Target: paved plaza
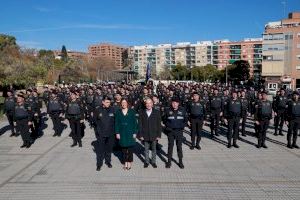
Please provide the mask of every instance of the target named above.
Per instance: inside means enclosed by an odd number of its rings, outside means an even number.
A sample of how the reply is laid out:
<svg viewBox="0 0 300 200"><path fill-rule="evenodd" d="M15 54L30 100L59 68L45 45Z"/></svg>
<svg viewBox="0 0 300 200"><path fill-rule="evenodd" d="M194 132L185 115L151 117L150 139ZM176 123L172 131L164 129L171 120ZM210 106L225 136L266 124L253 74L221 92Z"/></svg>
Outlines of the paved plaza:
<svg viewBox="0 0 300 200"><path fill-rule="evenodd" d="M257 149L255 145L257 141L250 132L238 142L240 149L226 149L226 138L224 134L213 140L208 137L207 127L201 142L202 150L189 150L189 144L190 138L188 130L184 134L187 140L183 146L185 170L180 169L173 161L171 169L165 169L167 147L167 138L164 134L160 142L162 146L157 160L158 168L143 168L143 146L139 144L136 145L133 168L129 171L123 171L118 152L112 156L112 169L103 166L100 172L96 172L96 159L97 147L93 130L87 126L82 148L77 147L71 148L70 128L65 129L61 137L53 137L52 122L47 120L43 136L37 140L30 149L20 149L19 147L22 143L20 137L9 137L10 132L7 128L5 117L0 123L0 200L20 199L24 200L63 199L223 199L300 199L300 151L286 148L286 136L275 136L271 133L275 130L270 126L267 143L269 149ZM252 124L249 119L248 131L251 131ZM176 146L174 152L174 159L177 160Z"/></svg>

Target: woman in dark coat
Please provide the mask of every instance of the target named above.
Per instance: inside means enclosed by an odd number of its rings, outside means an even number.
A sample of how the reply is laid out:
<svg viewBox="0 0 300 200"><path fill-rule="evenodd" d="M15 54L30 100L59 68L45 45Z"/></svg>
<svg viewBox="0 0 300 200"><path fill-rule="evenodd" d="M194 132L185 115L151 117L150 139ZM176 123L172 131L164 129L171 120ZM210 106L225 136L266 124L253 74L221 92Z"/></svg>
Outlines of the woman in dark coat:
<svg viewBox="0 0 300 200"><path fill-rule="evenodd" d="M133 149L136 142L136 135L138 131L138 128L136 114L134 110L133 109L129 109L128 102L126 99L122 99L121 102L121 109L116 111L115 120L115 126L116 136L119 141L120 146L121 146L124 158L124 166L123 168L128 170L132 168L131 167L133 160Z"/></svg>

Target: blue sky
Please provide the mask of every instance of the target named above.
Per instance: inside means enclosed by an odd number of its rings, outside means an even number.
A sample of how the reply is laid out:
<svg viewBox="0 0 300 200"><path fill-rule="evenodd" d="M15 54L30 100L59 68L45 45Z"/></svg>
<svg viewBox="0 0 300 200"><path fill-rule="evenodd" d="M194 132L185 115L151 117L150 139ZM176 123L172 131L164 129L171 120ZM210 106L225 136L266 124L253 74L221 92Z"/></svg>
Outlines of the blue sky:
<svg viewBox="0 0 300 200"><path fill-rule="evenodd" d="M1 2L0 13L0 33L14 35L20 45L32 48L59 49L64 44L68 49L86 51L89 44L104 42L109 42L128 46L133 45L172 43L188 41L193 42L204 40L214 40L223 39L238 40L251 37L261 37L265 24L270 21L278 21L284 17L284 9L283 2L286 2L286 15L292 11L300 11L300 0L83 0L9 0Z"/></svg>

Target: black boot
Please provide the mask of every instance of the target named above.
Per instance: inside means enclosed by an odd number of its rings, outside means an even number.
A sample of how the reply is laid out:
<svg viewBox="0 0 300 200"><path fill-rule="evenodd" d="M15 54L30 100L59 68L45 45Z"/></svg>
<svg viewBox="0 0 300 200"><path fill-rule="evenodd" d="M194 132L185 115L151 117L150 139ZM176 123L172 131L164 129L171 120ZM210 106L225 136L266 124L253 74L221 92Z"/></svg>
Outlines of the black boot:
<svg viewBox="0 0 300 200"><path fill-rule="evenodd" d="M196 146L195 146L199 151L201 149L200 144L201 138L199 136L197 137Z"/></svg>
<svg viewBox="0 0 300 200"><path fill-rule="evenodd" d="M292 146L297 149L299 149L299 146L295 143L297 142L293 141L293 145Z"/></svg>
<svg viewBox="0 0 300 200"><path fill-rule="evenodd" d="M282 127L279 131L279 135L281 136L285 135L282 133Z"/></svg>
<svg viewBox="0 0 300 200"><path fill-rule="evenodd" d="M181 158L179 161L179 167L182 169L184 169L184 166Z"/></svg>
<svg viewBox="0 0 300 200"><path fill-rule="evenodd" d="M257 146L255 147L260 148L262 147L261 141L259 139Z"/></svg>
<svg viewBox="0 0 300 200"><path fill-rule="evenodd" d="M82 147L82 142L80 141L78 141L79 147Z"/></svg>
<svg viewBox="0 0 300 200"><path fill-rule="evenodd" d="M231 140L229 140L227 146L227 148L231 148L232 147Z"/></svg>
<svg viewBox="0 0 300 200"><path fill-rule="evenodd" d="M233 142L233 147L238 148L239 148L239 145L236 144L236 141Z"/></svg>
<svg viewBox="0 0 300 200"><path fill-rule="evenodd" d="M32 142L27 142L26 148L30 148L32 144Z"/></svg>
<svg viewBox="0 0 300 200"><path fill-rule="evenodd" d="M287 145L288 148L292 149L293 147L291 144L291 140L289 138Z"/></svg>
<svg viewBox="0 0 300 200"><path fill-rule="evenodd" d="M168 162L166 164L166 168L170 168L171 166L171 161L169 159Z"/></svg>
<svg viewBox="0 0 300 200"><path fill-rule="evenodd" d="M20 148L25 148L27 145L25 141L23 144L23 145L20 146Z"/></svg>
<svg viewBox="0 0 300 200"><path fill-rule="evenodd" d="M75 141L72 142L74 143L70 146L73 147L77 146L77 142Z"/></svg>

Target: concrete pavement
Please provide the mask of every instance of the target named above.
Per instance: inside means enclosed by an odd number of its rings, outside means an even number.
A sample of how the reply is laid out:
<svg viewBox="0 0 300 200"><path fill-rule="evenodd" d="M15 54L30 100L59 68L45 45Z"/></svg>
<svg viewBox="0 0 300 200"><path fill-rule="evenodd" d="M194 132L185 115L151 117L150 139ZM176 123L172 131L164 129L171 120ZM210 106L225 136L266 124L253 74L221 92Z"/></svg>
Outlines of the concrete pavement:
<svg viewBox="0 0 300 200"><path fill-rule="evenodd" d="M167 145L167 139L164 134L161 140L162 148L157 159L158 168L143 168L143 145L137 145L132 170L124 171L117 155L112 156L112 169L103 166L100 172L96 171L95 137L93 130L87 126L86 133L83 139L83 148L70 148L72 141L68 136L70 128L64 130L62 137L52 137L52 122L48 120L43 136L37 140L30 149L20 149L21 138L9 137L11 131L6 131L7 122L5 120L0 123L0 184L0 199L6 200L11 199L33 200L50 199L296 199L300 199L300 150L286 148L286 136L273 136L274 129L269 129L267 145L269 149L257 149L254 145L258 142L250 133L239 142L240 149L226 149L226 136L222 135L214 140L210 139L207 131L201 142L202 150L189 150L189 142L183 145L185 169L181 169L173 162L170 170L165 168ZM252 124L249 120L248 131L252 131ZM190 141L188 130L185 134L186 140ZM174 152L174 159L177 160L176 146ZM206 126L204 130L210 130Z"/></svg>

